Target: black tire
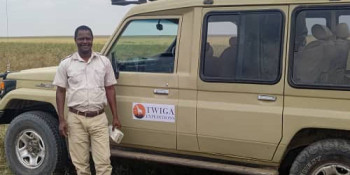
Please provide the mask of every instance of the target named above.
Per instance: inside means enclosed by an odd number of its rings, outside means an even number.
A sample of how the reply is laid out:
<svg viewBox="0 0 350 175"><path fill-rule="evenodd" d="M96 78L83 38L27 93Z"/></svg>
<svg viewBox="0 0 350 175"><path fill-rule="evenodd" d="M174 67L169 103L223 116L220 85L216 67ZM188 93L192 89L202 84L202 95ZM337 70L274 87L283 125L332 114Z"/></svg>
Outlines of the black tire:
<svg viewBox="0 0 350 175"><path fill-rule="evenodd" d="M350 141L346 140L338 139L330 139L326 140L322 140L314 143L304 149L296 158L292 165L290 171L290 175L319 175L340 174L338 175L346 174L350 174Z"/></svg>
<svg viewBox="0 0 350 175"><path fill-rule="evenodd" d="M6 159L10 168L15 174L22 175L48 175L58 171L64 170L64 166L67 162L67 151L64 138L59 135L58 122L51 114L39 111L32 111L19 114L10 124L7 130L5 138L5 143Z"/></svg>

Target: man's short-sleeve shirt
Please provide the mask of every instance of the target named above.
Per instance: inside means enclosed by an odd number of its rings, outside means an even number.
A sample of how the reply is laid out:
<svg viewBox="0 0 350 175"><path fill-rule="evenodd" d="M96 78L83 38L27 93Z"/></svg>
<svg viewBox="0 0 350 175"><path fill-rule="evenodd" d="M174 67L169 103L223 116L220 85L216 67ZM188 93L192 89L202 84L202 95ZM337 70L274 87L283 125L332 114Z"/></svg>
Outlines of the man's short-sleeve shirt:
<svg viewBox="0 0 350 175"><path fill-rule="evenodd" d="M53 84L61 87L66 88L67 104L68 107L72 107L78 110L83 112L88 111L96 111L104 108L107 103L106 95L105 91L105 87L113 85L117 83L112 66L109 60L105 56L98 54L100 53L93 52L91 58L86 62L81 58L77 52L62 61L59 65L57 70Z"/></svg>

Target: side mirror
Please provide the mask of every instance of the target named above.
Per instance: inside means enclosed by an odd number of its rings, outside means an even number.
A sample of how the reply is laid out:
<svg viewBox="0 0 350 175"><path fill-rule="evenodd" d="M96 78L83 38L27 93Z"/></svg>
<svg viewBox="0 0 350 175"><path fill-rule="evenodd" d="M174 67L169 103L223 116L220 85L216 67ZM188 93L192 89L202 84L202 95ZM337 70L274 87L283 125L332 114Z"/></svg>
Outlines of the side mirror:
<svg viewBox="0 0 350 175"><path fill-rule="evenodd" d="M157 30L162 31L163 30L163 26L164 25L160 24L160 20L159 18L157 25L156 26Z"/></svg>
<svg viewBox="0 0 350 175"><path fill-rule="evenodd" d="M0 75L0 79L6 79L6 77L9 72L7 70L5 73L1 73Z"/></svg>
<svg viewBox="0 0 350 175"><path fill-rule="evenodd" d="M113 6L114 5L119 5L124 6L132 4L140 4L147 3L147 0L111 0Z"/></svg>
<svg viewBox="0 0 350 175"><path fill-rule="evenodd" d="M114 73L116 79L119 79L119 70L118 63L115 57L115 53L113 51L112 55L112 59L111 60Z"/></svg>

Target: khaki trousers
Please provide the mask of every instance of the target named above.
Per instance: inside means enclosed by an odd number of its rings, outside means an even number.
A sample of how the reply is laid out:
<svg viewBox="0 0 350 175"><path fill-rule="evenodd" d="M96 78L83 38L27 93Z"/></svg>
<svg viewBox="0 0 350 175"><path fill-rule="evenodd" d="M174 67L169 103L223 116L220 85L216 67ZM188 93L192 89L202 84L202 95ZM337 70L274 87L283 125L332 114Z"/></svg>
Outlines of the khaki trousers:
<svg viewBox="0 0 350 175"><path fill-rule="evenodd" d="M68 142L70 155L73 163L76 169L78 175L91 175L89 162L90 156L89 152L91 147L92 156L95 164L96 175L111 175L112 169L110 162L110 147L109 143L108 122L107 118L105 113L98 115L94 117L87 117L68 112L67 120L68 130Z"/></svg>

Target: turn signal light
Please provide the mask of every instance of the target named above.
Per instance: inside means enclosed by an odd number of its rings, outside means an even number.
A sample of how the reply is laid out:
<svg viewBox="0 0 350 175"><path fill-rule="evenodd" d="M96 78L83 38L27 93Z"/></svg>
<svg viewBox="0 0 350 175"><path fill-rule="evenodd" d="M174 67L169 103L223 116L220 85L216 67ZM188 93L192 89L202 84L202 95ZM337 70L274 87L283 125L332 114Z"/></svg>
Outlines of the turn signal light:
<svg viewBox="0 0 350 175"><path fill-rule="evenodd" d="M4 82L0 82L0 91L4 90L5 88L5 83Z"/></svg>
<svg viewBox="0 0 350 175"><path fill-rule="evenodd" d="M15 89L16 87L16 80L10 80L6 79L1 81L0 82L0 98L3 98L6 93L10 92L10 91Z"/></svg>

